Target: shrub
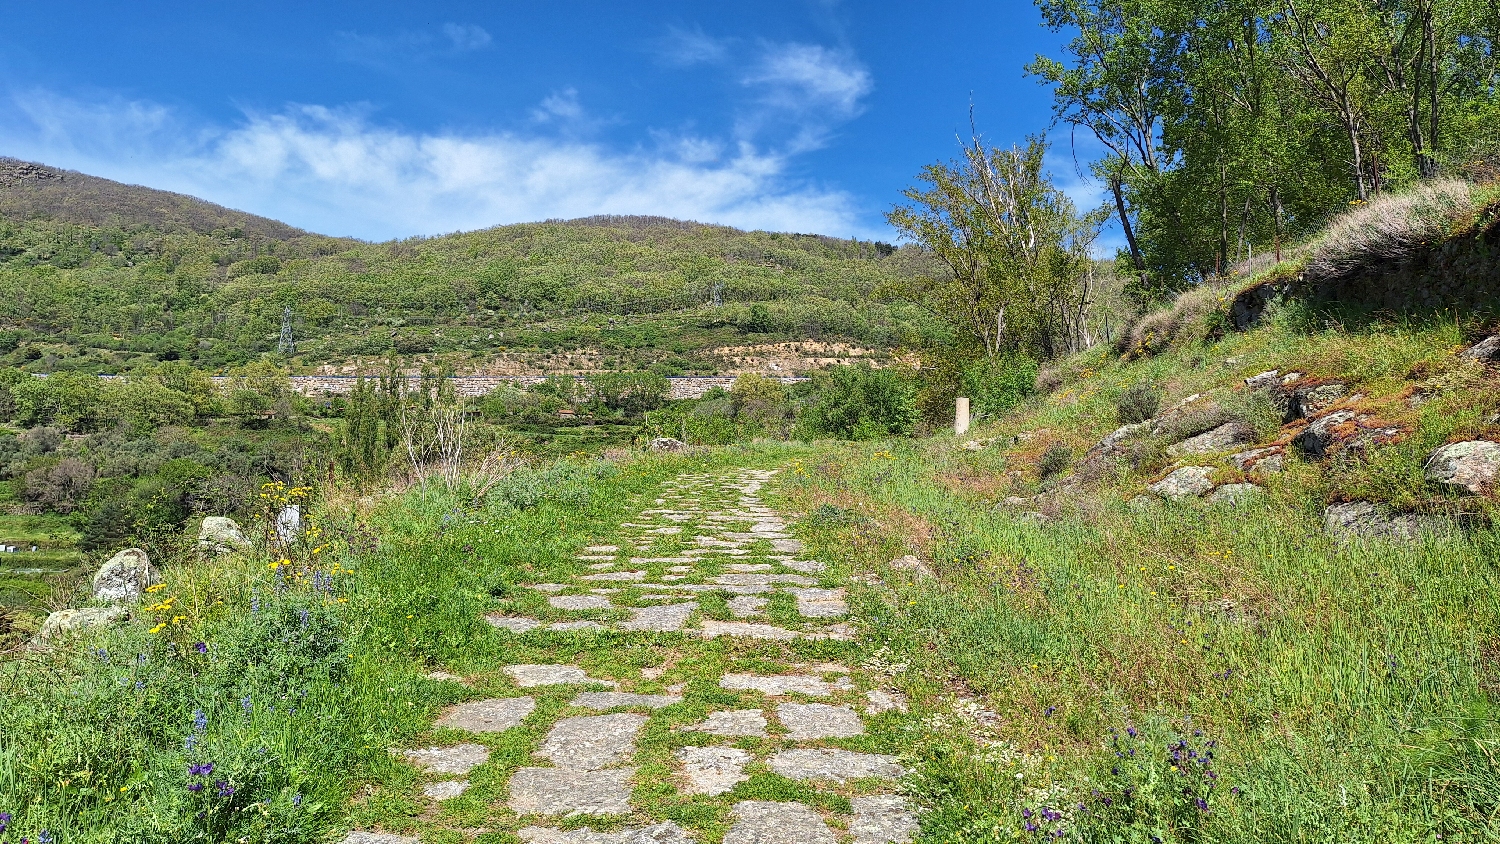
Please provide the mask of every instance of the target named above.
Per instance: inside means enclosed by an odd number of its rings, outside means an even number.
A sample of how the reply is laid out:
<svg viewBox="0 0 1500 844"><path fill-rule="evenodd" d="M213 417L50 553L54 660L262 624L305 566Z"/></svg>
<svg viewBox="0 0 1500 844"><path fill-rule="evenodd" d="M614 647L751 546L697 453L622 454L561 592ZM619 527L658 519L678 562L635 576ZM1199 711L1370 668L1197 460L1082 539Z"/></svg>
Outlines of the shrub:
<svg viewBox="0 0 1500 844"><path fill-rule="evenodd" d="M918 417L915 387L909 378L892 369L876 369L865 363L856 365L837 367L816 377L814 387L816 397L803 413L800 423L806 431L814 435L827 435L856 440L865 440L891 435L905 436L911 433Z"/></svg>
<svg viewBox="0 0 1500 844"><path fill-rule="evenodd" d="M667 399L670 391L670 384L665 377L653 371L606 373L589 377L589 382L594 391L594 402L608 409L627 413L637 413L661 407Z"/></svg>
<svg viewBox="0 0 1500 844"><path fill-rule="evenodd" d="M1156 416L1162 400L1162 393L1156 386L1147 382L1140 382L1130 387L1116 399L1117 417L1122 424L1134 424L1148 421Z"/></svg>
<svg viewBox="0 0 1500 844"><path fill-rule="evenodd" d="M1038 462L1038 471L1041 477L1045 479L1059 474L1068 469L1072 462L1073 453L1070 447L1062 443L1057 443L1048 448Z"/></svg>
<svg viewBox="0 0 1500 844"><path fill-rule="evenodd" d="M778 381L751 372L737 377L729 393L735 419L759 426L776 425L783 421L787 414L787 399L785 387Z"/></svg>
<svg viewBox="0 0 1500 844"><path fill-rule="evenodd" d="M1038 367L1035 361L1020 354L979 360L964 368L961 378L960 394L970 397L972 411L977 415L997 417L1013 409L1036 390L1038 378Z"/></svg>

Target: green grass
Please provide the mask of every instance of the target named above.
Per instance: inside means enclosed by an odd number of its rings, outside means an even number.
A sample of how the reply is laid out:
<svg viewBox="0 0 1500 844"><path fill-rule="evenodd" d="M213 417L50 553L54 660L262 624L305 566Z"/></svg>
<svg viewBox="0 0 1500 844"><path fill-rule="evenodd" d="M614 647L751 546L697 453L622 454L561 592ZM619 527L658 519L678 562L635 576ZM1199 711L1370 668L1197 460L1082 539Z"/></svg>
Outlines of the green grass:
<svg viewBox="0 0 1500 844"><path fill-rule="evenodd" d="M1500 535L1486 523L1493 499L1458 500L1424 486L1420 464L1431 449L1451 439L1495 433L1486 422L1499 400L1493 377L1453 359L1461 334L1452 322L1308 329L1297 313L1283 313L1272 325L1218 342L1182 341L1160 356L1125 364L1098 352L1067 362L1064 388L969 436L992 444L975 453L951 437L836 449L807 464L784 493L790 507L826 516L804 522L819 557L883 577L859 596L874 644L887 648L914 700L964 702L994 712L993 719L948 718L927 745L915 790L928 807L923 841L1036 840L1061 828L1070 841L1484 841L1500 835L1500 731L1494 697L1500 690ZM1238 380L1273 367L1344 380L1364 395L1360 407L1410 428L1403 442L1322 464L1292 459L1287 472L1266 479L1260 503L1219 508L1195 501L1132 508L1127 502L1173 464L1156 446L1134 470L1122 464L1069 492L1039 478L1038 461L1053 442L1084 450L1117 426L1113 398L1143 380L1163 386L1169 408L1188 394L1213 391L1231 405ZM1477 514L1479 526L1467 533L1408 545L1338 545L1322 532L1323 506L1346 496ZM914 581L884 564L909 551L931 561L939 579ZM1169 749L1181 741L1200 756L1212 740L1213 763L1173 769ZM1007 495L1037 495L1047 521L997 503ZM1432 399L1414 409L1403 399L1414 384L1433 388ZM1204 459L1229 480L1238 477L1221 455ZM1042 807L1065 815L1043 824Z"/></svg>

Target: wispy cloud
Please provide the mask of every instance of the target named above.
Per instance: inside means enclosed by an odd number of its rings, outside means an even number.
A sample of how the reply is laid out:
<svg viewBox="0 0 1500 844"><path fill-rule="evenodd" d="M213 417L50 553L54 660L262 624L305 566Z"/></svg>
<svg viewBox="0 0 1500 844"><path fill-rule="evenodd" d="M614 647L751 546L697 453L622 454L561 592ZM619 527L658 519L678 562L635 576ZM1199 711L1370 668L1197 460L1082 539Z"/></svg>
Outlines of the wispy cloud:
<svg viewBox="0 0 1500 844"><path fill-rule="evenodd" d="M367 110L303 105L271 113L248 113L233 126L204 125L156 104L120 100L86 103L35 90L0 106L0 142L9 153L112 178L188 193L321 232L378 239L479 228L502 223L607 213L653 214L771 230L878 235L861 227L855 203L846 193L789 182L786 153L761 151L747 143L725 146L707 138L659 136L656 146L623 151L543 134L418 132L377 124ZM565 97L551 104L554 111L577 101Z"/></svg>
<svg viewBox="0 0 1500 844"><path fill-rule="evenodd" d="M657 58L664 63L682 67L720 62L728 57L732 39L713 37L696 28L690 30L673 27L654 45Z"/></svg>
<svg viewBox="0 0 1500 844"><path fill-rule="evenodd" d="M359 63L380 65L396 60L411 60L466 53L486 48L493 42L490 34L479 25L451 23L429 30L411 30L381 35L345 31L337 33L331 38L336 54L342 59Z"/></svg>
<svg viewBox="0 0 1500 844"><path fill-rule="evenodd" d="M746 139L762 138L769 134L784 134L788 139L782 143L790 155L824 147L837 127L858 116L863 109L863 99L873 90L873 80L868 70L849 52L811 44L762 44L760 54L740 79L741 84L755 93L752 105L744 110L739 119L739 134Z"/></svg>

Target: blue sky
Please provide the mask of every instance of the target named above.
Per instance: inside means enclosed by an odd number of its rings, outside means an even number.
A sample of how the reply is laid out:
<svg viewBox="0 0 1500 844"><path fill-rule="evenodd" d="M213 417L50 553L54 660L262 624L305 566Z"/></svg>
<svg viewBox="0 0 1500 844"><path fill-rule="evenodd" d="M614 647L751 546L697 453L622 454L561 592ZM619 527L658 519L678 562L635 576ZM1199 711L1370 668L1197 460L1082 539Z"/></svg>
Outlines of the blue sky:
<svg viewBox="0 0 1500 844"><path fill-rule="evenodd" d="M0 153L198 196L324 233L379 239L474 229L497 224L602 213L658 214L745 227L891 239L881 216L922 164L957 153L956 133L966 132L971 94L982 131L994 143L1014 143L1048 125L1050 96L1021 70L1036 52L1056 53L1059 37L1045 31L1028 0L929 3L749 2L307 3L134 3L10 0L0 32ZM1064 133L1058 132L1054 174L1079 201L1097 202L1097 186L1079 182Z"/></svg>

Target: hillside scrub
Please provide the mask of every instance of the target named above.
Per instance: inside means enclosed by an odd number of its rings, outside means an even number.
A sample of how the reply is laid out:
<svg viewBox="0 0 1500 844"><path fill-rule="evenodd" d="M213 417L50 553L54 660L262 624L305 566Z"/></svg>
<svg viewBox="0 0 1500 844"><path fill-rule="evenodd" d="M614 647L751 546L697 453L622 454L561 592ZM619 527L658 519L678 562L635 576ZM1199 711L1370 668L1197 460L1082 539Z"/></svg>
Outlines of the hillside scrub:
<svg viewBox="0 0 1500 844"><path fill-rule="evenodd" d="M954 716L932 720L912 787L925 805L923 840L1080 840L1243 841L1484 839L1500 806L1493 696L1500 676L1490 632L1500 622L1494 494L1462 497L1441 491L1422 477L1427 454L1448 441L1496 437L1500 397L1494 370L1454 354L1477 327L1444 320L1372 323L1353 329L1306 319L1290 304L1253 331L1210 340L1191 330L1152 358L1120 360L1099 349L1062 361L1060 389L969 433L968 448L952 437L831 449L788 483L785 500L808 514L836 504L859 518L803 522L818 555L873 574L861 606L893 679L916 700L946 700ZM1286 442L1306 423L1266 419L1242 379L1270 370L1350 385L1358 407L1403 432L1393 441L1314 460L1287 447L1284 472L1252 475L1225 457L1227 452ZM1371 500L1465 525L1409 542L1345 541L1325 533L1324 507L1350 500ZM1218 405L1217 415L1141 433L1069 471L1054 457L1073 443L1091 449L1121 423L1120 398L1145 382L1160 386L1162 421L1189 395ZM1212 467L1216 484L1253 482L1257 496L1223 503L1160 500L1145 486L1189 462ZM1257 441L1203 454L1173 456L1165 448L1210 423L1248 416ZM904 554L917 554L936 575L930 580L886 564Z"/></svg>

